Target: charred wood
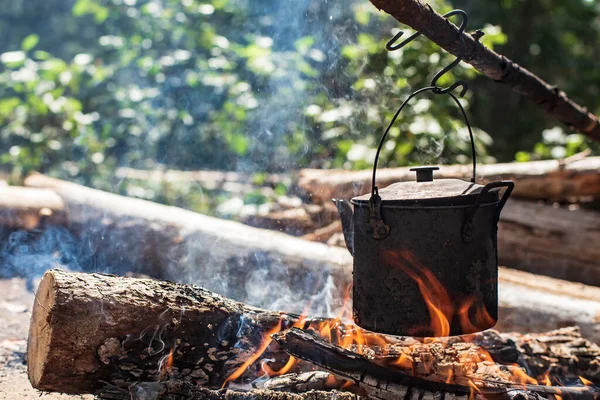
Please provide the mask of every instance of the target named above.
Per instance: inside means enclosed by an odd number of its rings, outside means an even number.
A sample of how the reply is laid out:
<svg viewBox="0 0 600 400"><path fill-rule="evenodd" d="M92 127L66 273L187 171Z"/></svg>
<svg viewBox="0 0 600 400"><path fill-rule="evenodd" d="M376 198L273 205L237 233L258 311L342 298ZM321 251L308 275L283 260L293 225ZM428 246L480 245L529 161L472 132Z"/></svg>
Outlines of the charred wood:
<svg viewBox="0 0 600 400"><path fill-rule="evenodd" d="M414 398L425 399L436 399L453 398L468 399L470 395L478 397L504 399L513 399L516 391L520 391L523 397L528 398L532 395L547 398L551 398L556 395L565 395L575 399L600 398L600 393L595 388L587 387L560 387L520 384L496 383L492 381L486 382L486 387L479 387L475 390L468 386L460 384L452 384L441 381L431 380L408 374L398 369L389 368L373 362L357 353L341 348L322 339L315 333L293 328L288 331L278 333L273 335L275 341L292 356L311 362L341 378L353 381L368 393L370 397L381 399Z"/></svg>
<svg viewBox="0 0 600 400"><path fill-rule="evenodd" d="M99 387L101 381L113 383L178 379L218 389L243 364L240 375L251 380L265 375L262 362L273 358L268 367L278 371L290 358L274 343L266 342L268 334L293 326L318 328L331 323L346 331L358 328L330 320L298 320L297 316L250 307L197 287L160 281L95 274L70 273L53 269L45 274L36 295L31 321L27 356L30 380L35 388L68 392L92 392ZM598 359L598 348L581 339L577 330L550 335L549 341L541 334L523 339L523 361L532 363L532 368L540 368L540 359L551 360L545 368L565 368L572 375L582 375L593 379ZM473 335L473 345L483 346L497 362L516 363L521 359L517 347L505 337L491 332ZM369 333L381 342L388 343L396 350L415 345L414 339L402 339ZM527 347L545 340L552 344L541 354L528 352ZM307 371L307 365L299 362L292 371ZM421 347L421 355L432 352L434 347ZM577 366L569 366L577 356Z"/></svg>

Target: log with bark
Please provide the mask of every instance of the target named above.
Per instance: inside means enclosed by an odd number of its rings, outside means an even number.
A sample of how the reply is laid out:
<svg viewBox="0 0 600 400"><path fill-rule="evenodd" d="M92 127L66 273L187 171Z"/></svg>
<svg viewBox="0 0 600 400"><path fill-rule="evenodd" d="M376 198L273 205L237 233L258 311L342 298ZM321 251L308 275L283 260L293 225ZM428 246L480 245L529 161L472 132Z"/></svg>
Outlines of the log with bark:
<svg viewBox="0 0 600 400"><path fill-rule="evenodd" d="M53 190L18 187L4 186L0 186L0 225L7 228L13 228L31 230L52 224L63 225L67 223L67 216L65 210L65 205L61 197Z"/></svg>
<svg viewBox="0 0 600 400"><path fill-rule="evenodd" d="M457 27L432 9L430 5L420 0L371 0L372 4L389 14L402 23L406 24L418 31L450 53L460 57L480 72L497 82L505 84L515 91L527 97L548 114L572 129L579 131L594 140L600 141L600 122L597 116L568 98L566 94L504 56L498 54L477 41L480 34L474 35L464 32L459 36Z"/></svg>
<svg viewBox="0 0 600 400"><path fill-rule="evenodd" d="M498 233L498 254L500 263L509 267L562 279L600 286L600 236L600 212L580 209L570 209L566 207L555 207L546 204L513 200L508 201L502 213Z"/></svg>
<svg viewBox="0 0 600 400"><path fill-rule="evenodd" d="M513 180L516 185L511 197L516 198L562 202L572 202L588 197L600 198L600 157L589 157L581 160L571 161L552 160L517 163L479 165L477 171L479 184L500 180ZM306 169L299 172L298 187L310 195L315 203L321 204L330 202L332 198L350 199L355 196L370 192L372 170L358 171L326 170ZM377 173L378 186L381 188L400 181L413 181L416 174L407 168L399 168L379 169ZM467 180L471 177L471 165L451 165L441 167L440 171L435 171L435 178L451 178Z"/></svg>
<svg viewBox="0 0 600 400"><path fill-rule="evenodd" d="M69 273L53 269L44 275L36 294L29 334L27 360L29 377L33 386L38 389L76 393L92 392L107 382L153 381L170 378L183 380L211 387L220 387L226 378L257 353L269 333L295 324L297 316L262 310L247 306L197 287L147 279L138 279L96 274ZM274 358L272 369L287 361L281 352L266 349L262 358ZM249 375L256 377L264 374L258 365L251 364Z"/></svg>
<svg viewBox="0 0 600 400"><path fill-rule="evenodd" d="M214 388L220 387L228 377L242 376L253 379L264 375L263 363L269 361L269 368L276 371L289 361L287 355L273 343L269 343L268 335L294 325L304 328L320 329L325 323L340 325L337 321L303 319L299 321L297 316L250 307L197 287L153 280L119 277L99 274L68 273L57 269L45 273L35 298L29 337L27 359L30 380L35 388L73 393L93 392L107 382L118 386L128 382L178 379ZM517 348L500 335L491 336L487 334L475 337L496 359L506 362L518 362ZM573 340L580 340L578 358L578 370L570 370L571 374L588 376L598 358L592 344L574 335ZM556 358L555 366L563 362L570 362L573 358L557 356L569 352L559 343L546 350L545 357ZM398 339L377 335L380 341L395 343L399 349ZM529 356L530 362L539 364L539 357ZM306 365L295 365L296 370L306 370ZM358 329L342 327L345 332ZM521 329L529 329L531 325L527 325ZM589 358L581 357L589 352ZM413 342L405 342L406 347Z"/></svg>
<svg viewBox="0 0 600 400"><path fill-rule="evenodd" d="M252 305L300 313L311 296L329 289L334 298L342 298L335 292L344 290L351 280L351 259L346 250L304 240L270 230L254 228L237 222L219 219L178 208L108 193L40 175L32 175L24 181L26 186L55 190L64 202L68 217L68 228L81 241L80 268L85 271L102 271L123 275L129 272L146 274L158 278L198 283L207 288ZM312 315L325 315L327 310L314 303ZM341 305L341 301L331 305L335 308Z"/></svg>
<svg viewBox="0 0 600 400"><path fill-rule="evenodd" d="M443 380L428 379L420 376L416 373L410 374L399 368L392 368L373 361L366 357L328 342L314 332L293 328L288 331L274 334L273 339L292 356L312 363L328 371L341 378L354 382L368 393L369 397L382 400L402 398L434 399L447 397L465 399L477 395L487 398L508 399L513 398L515 390L521 392L521 396L527 398L537 398L541 396L545 398L552 398L565 395L574 399L600 399L600 391L591 387L556 387L510 381L502 376L500 369L492 368L494 375L489 374L489 364L481 360L469 378L461 380L456 377L452 380L461 383L448 383Z"/></svg>

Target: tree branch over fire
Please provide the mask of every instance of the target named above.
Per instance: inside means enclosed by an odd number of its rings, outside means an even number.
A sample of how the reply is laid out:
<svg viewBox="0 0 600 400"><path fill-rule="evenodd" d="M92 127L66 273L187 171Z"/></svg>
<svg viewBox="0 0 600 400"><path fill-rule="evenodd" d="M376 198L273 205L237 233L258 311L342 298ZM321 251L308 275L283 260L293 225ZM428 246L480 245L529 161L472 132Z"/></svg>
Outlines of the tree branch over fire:
<svg viewBox="0 0 600 400"><path fill-rule="evenodd" d="M389 14L402 23L407 25L420 32L448 52L457 56L462 55L464 61L470 64L478 71L497 82L508 85L513 90L528 98L548 114L570 128L584 134L593 140L600 142L600 122L597 116L568 98L566 94L516 63L486 47L482 44L471 34L464 32L461 40L457 40L458 28L432 9L429 5L419 0L371 0L372 4Z"/></svg>

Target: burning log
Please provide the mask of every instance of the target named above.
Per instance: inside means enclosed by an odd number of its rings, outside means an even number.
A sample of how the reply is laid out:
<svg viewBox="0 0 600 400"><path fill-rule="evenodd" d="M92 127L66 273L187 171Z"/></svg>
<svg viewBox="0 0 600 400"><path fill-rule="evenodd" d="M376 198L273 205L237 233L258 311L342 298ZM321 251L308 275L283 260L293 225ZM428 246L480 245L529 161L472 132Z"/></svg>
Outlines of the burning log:
<svg viewBox="0 0 600 400"><path fill-rule="evenodd" d="M273 231L249 227L243 224L211 217L178 208L108 193L40 175L34 175L26 179L25 186L52 189L63 199L68 215L68 227L94 256L91 265L83 266L84 270L106 271L123 275L128 272L147 274L157 278L198 282L204 287L254 305L268 308L272 305L266 302L276 298L294 297L294 304L306 304L313 292L319 292L332 281L343 290L351 280L350 257L346 250L304 240ZM263 298L266 290L272 294L270 300ZM265 289L266 275L271 286ZM315 314L322 314L325 310L316 310Z"/></svg>
<svg viewBox="0 0 600 400"><path fill-rule="evenodd" d="M515 391L519 391L526 398L530 398L529 393L546 397L567 395L571 398L594 399L600 398L600 392L593 388L585 387L558 387L521 383L504 382L497 376L486 376L486 370L477 371L477 377L469 380L462 384L449 383L445 381L425 379L414 374L410 375L398 368L391 368L375 363L363 356L325 341L315 333L293 328L288 331L273 335L273 339L292 356L308 361L328 371L341 378L354 382L367 392L371 398L386 399L406 398L433 399L446 397L466 399L473 395L480 395L486 398L513 398Z"/></svg>
<svg viewBox="0 0 600 400"><path fill-rule="evenodd" d="M501 180L511 180L515 182L515 188L511 197L525 199L564 202L591 196L596 197L600 196L600 157L591 157L570 162L553 160L522 163L513 163L480 165L477 169L479 183L486 183ZM320 204L327 203L333 198L349 198L366 193L370 190L372 170L358 171L324 170L304 169L299 173L298 187L311 195L314 202ZM380 189L396 182L414 180L414 172L409 171L410 167L405 168L379 169L377 175ZM468 179L471 173L471 167L467 165L445 166L435 173L435 178L445 178Z"/></svg>
<svg viewBox="0 0 600 400"><path fill-rule="evenodd" d="M284 363L292 371L306 370L306 364L290 362L289 357L267 336L293 326L319 329L332 326L348 331L357 327L343 328L337 320L310 320L291 315L250 307L197 287L153 280L118 277L100 274L69 273L53 269L45 274L38 290L32 314L27 355L30 380L35 388L73 393L93 392L107 382L115 384L126 382L177 379L214 388L221 387L226 380L231 381L243 376L252 379L265 375L266 367L284 374ZM568 351L578 357L577 368L569 372L595 378L589 373L599 361L598 351L572 332ZM519 359L516 346L496 334L485 333L475 336L474 342L484 346L494 359L516 363ZM570 363L574 358L559 356L568 352L562 347L568 342L563 339L556 340L539 356L534 353L526 359L539 366L540 356L556 359L548 368L559 368L562 362ZM393 344L396 350L413 345L414 341L358 331L375 343ZM590 357L583 357L586 346L590 349ZM531 341L524 341L523 348L532 347ZM264 365L269 358L275 361Z"/></svg>
<svg viewBox="0 0 600 400"><path fill-rule="evenodd" d="M260 349L268 332L273 333L298 322L297 317L253 308L231 300L197 287L147 279L125 278L99 274L69 273L53 269L44 275L37 293L30 328L27 359L29 377L33 386L38 389L76 393L92 392L102 386L102 382L116 382L153 381L171 378L217 388L242 365L253 366L249 375L259 376L264 374L254 362L258 356L275 359L274 366L285 363L288 357L277 349Z"/></svg>

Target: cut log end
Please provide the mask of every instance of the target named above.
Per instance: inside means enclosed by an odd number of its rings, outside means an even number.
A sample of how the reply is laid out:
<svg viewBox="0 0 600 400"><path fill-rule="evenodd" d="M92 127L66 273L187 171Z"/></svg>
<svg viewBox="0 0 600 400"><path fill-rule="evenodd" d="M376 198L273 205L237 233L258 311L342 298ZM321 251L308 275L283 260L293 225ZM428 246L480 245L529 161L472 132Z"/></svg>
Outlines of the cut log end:
<svg viewBox="0 0 600 400"><path fill-rule="evenodd" d="M51 342L54 328L50 322L50 311L56 303L56 289L54 271L48 271L44 275L41 281L35 297L35 305L33 309L28 339L28 346L27 357L28 373L30 381L34 387L46 389L52 389L47 387L42 387L41 383L44 381L44 376L47 372L46 368L48 356L51 346Z"/></svg>

